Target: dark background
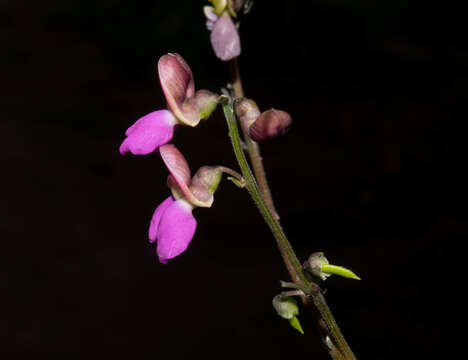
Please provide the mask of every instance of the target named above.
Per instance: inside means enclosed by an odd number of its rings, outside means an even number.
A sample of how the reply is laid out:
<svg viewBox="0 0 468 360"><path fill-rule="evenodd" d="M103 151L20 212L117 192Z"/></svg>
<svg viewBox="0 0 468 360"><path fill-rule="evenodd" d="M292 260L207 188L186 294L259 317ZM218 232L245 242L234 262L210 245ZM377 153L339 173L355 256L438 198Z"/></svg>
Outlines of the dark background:
<svg viewBox="0 0 468 360"><path fill-rule="evenodd" d="M3 358L129 359L180 359L299 358L328 359L315 330L311 314L303 310L300 317L306 334L302 337L272 311L271 298L280 291L279 282L288 278L268 230L246 193L223 181L212 208L195 210L199 226L189 250L165 266L159 263L146 234L152 211L169 193L164 182L168 173L157 155L120 157L118 150L125 129L143 114L166 106L156 73L157 58L168 52L180 52L193 69L197 88L220 89L228 80L227 65L214 58L204 24L202 1L112 0L45 0L22 3L2 0L0 10L1 75L0 278L0 353ZM243 53L240 62L246 93L264 109L275 107L292 113L293 130L284 138L261 147L273 192L285 229L302 261L312 252L322 250L333 263L348 266L364 279L359 282L333 277L324 285L331 308L356 355L362 359L441 359L456 347L451 333L457 306L450 303L465 282L453 269L454 258L466 236L466 103L468 91L468 50L464 8L448 3L431 4L423 1L319 0L311 1L257 1L241 27ZM179 128L173 141L187 158L193 171L207 163L236 167L220 110L195 129Z"/></svg>

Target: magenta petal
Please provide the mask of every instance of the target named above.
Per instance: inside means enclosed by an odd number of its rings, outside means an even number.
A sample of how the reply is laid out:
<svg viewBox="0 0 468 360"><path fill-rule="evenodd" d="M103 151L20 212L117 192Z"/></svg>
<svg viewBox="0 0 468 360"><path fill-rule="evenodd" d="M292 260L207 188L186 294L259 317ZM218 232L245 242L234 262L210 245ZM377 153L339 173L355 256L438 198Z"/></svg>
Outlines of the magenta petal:
<svg viewBox="0 0 468 360"><path fill-rule="evenodd" d="M150 153L157 149L160 146L172 140L174 127L177 121L171 112L167 110L160 110L151 113L139 119L130 127L126 131L127 138L122 143L119 150L122 155L128 152L130 152L135 155L145 155Z"/></svg>
<svg viewBox="0 0 468 360"><path fill-rule="evenodd" d="M179 199L168 206L162 215L157 232L157 237L158 241L157 248L157 252L160 262L165 264L168 260L173 258L185 251L192 239L196 229L197 223L192 213L192 207L185 199Z"/></svg>
<svg viewBox="0 0 468 360"><path fill-rule="evenodd" d="M164 212L167 208L170 205L175 202L175 199L171 196L170 196L164 200L156 209L154 212L151 220L149 229L148 234L149 239L151 243L155 242L157 237L157 232L161 218Z"/></svg>
<svg viewBox="0 0 468 360"><path fill-rule="evenodd" d="M210 40L215 53L217 57L224 61L228 61L234 58L239 56L241 51L240 46L240 39L236 28L229 15L222 15L219 19L215 24L211 33Z"/></svg>

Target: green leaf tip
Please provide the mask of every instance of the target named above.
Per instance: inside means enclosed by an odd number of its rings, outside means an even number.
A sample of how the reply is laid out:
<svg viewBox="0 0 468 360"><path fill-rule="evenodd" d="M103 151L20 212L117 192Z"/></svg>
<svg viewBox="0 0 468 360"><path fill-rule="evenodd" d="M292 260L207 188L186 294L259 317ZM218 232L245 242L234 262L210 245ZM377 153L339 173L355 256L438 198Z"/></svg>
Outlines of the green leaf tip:
<svg viewBox="0 0 468 360"><path fill-rule="evenodd" d="M321 267L322 272L329 274L331 274L338 275L343 277L358 280L362 280L355 273L350 270L340 266L328 264L322 264Z"/></svg>
<svg viewBox="0 0 468 360"><path fill-rule="evenodd" d="M296 316L293 316L289 321L290 325L297 330L302 334L304 334L304 332L300 323Z"/></svg>

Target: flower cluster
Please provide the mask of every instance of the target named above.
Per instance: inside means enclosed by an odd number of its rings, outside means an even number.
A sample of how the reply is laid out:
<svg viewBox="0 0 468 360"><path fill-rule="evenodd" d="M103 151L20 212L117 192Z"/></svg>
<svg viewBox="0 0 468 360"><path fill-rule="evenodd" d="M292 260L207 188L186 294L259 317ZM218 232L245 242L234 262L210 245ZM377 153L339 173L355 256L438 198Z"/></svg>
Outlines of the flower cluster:
<svg viewBox="0 0 468 360"><path fill-rule="evenodd" d="M159 148L159 152L170 173L167 181L172 194L157 207L152 217L148 235L151 242L157 242L157 253L160 261L164 263L185 251L194 236L197 223L191 212L196 207L210 207L213 202L213 195L219 183L224 167L201 167L191 179L189 166L180 151L173 145L167 143L172 139L175 125L196 126L200 120L208 117L216 107L218 96L206 90L195 91L193 76L189 66L179 54L168 54L161 57L158 63L158 71L161 85L167 101L168 109L155 111L137 120L126 132L126 137L119 149L122 155L129 152L135 155L144 155L152 153Z"/></svg>
<svg viewBox="0 0 468 360"><path fill-rule="evenodd" d="M194 79L189 66L179 54L168 54L161 57L158 63L158 72L162 88L167 101L167 109L158 110L142 117L127 129L125 138L120 147L120 153L123 155L129 152L135 155L147 155L157 150L169 171L167 182L172 194L157 207L152 217L148 235L151 243L157 242L157 252L160 262L165 263L185 251L194 236L197 223L191 211L196 207L211 207L214 195L224 171L233 176L233 183L242 186L243 179L240 175L231 170L221 166L203 166L191 177L190 169L184 157L176 147L168 142L173 138L174 128L179 125L194 127L203 119L208 118L218 104L219 96L207 90L195 90ZM291 121L287 113L272 109L261 114L253 100L241 99L236 103L236 112L245 132L255 140L263 140L272 138L284 133Z"/></svg>

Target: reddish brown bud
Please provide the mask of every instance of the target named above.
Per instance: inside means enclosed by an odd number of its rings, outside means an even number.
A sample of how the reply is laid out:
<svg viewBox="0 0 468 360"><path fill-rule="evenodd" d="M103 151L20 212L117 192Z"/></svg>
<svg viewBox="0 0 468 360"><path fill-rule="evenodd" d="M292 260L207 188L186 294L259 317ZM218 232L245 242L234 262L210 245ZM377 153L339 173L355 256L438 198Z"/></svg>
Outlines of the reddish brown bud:
<svg viewBox="0 0 468 360"><path fill-rule="evenodd" d="M249 136L255 141L262 141L275 138L280 136L286 133L290 126L292 121L290 115L286 112L281 110L271 109L270 110L263 112L249 128Z"/></svg>

